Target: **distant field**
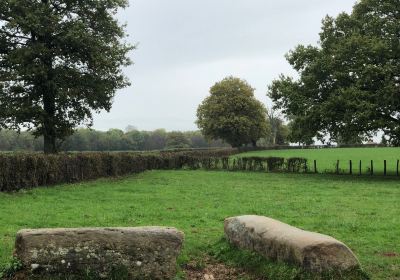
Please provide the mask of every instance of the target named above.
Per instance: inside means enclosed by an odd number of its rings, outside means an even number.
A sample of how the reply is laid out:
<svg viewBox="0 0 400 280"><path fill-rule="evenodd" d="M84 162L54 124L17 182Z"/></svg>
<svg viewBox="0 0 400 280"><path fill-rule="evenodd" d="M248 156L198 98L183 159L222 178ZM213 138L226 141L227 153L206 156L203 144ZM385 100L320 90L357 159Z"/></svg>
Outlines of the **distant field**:
<svg viewBox="0 0 400 280"><path fill-rule="evenodd" d="M244 153L239 155L240 157L253 156L261 156L265 157L272 156L289 158L290 157L303 157L308 159L310 167L312 167L313 161L317 159L317 167L320 172L328 170L329 171L335 171L337 159L339 162L339 168L343 170L343 172L348 172L349 168L349 161L353 160L353 172L358 174L359 168L359 161L362 160L362 173L368 173L370 165L370 161L374 160L374 172L379 173L383 173L384 160L387 160L387 169L388 173L395 174L396 170L397 160L400 160L400 148L333 148L329 149L305 149L283 150L273 150L259 151Z"/></svg>
<svg viewBox="0 0 400 280"><path fill-rule="evenodd" d="M213 252L230 264L243 266L270 280L293 279L306 279L295 278L296 270L275 265L261 259L236 254L237 250L232 250L220 239L224 237L223 222L225 217L247 214L265 215L302 228L331 235L346 243L353 250L372 279L400 279L400 237L399 233L400 217L400 188L397 180L379 177L359 177L324 175L278 174L251 172L197 171L151 171L120 179L104 179L90 182L46 188L42 188L11 194L0 193L0 269L8 262L13 250L15 235L19 229L49 227L128 226L158 225L173 226L183 230L186 236L184 250L179 262L182 266L190 260L197 260L201 266L204 255Z"/></svg>

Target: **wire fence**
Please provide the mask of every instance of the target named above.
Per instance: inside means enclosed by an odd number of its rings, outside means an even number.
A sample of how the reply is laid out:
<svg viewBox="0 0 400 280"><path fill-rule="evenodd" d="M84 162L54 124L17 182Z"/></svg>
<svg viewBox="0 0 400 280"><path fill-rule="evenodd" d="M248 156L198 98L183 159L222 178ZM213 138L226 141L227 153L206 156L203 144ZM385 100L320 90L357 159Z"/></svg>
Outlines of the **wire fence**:
<svg viewBox="0 0 400 280"><path fill-rule="evenodd" d="M394 165L390 165L388 160L378 161L371 160L366 162L361 160L357 161L351 160L345 161L337 160L334 169L324 169L320 170L318 167L318 161L313 159L313 166L312 170L308 170L309 172L318 173L325 173L334 174L341 175L339 174L358 175L368 175L399 176L400 160L396 160L395 162L390 162Z"/></svg>
<svg viewBox="0 0 400 280"><path fill-rule="evenodd" d="M366 161L358 160L338 160L332 164L332 168L326 168L328 162L322 161L322 167L319 169L318 160L312 160L297 157L293 158L271 157L243 157L239 158L225 157L219 158L208 158L194 159L183 166L189 169L224 170L235 171L247 171L291 173L322 174L363 176L395 176L399 177L400 171L400 160L391 161L385 160L370 160Z"/></svg>

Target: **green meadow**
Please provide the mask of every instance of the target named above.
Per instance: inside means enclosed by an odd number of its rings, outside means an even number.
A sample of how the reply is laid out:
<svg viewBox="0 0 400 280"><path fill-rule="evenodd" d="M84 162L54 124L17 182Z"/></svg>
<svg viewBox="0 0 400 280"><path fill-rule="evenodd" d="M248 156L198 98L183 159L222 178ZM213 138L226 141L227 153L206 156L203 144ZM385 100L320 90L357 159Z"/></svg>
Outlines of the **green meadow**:
<svg viewBox="0 0 400 280"><path fill-rule="evenodd" d="M330 235L346 243L358 257L366 274L372 279L400 279L400 184L396 179L379 177L360 177L308 174L287 174L211 171L150 171L140 174L118 179L103 179L90 182L29 190L11 194L0 193L0 267L6 266L12 255L16 231L26 228L144 226L151 225L172 226L184 231L186 237L184 248L179 260L180 267L184 267L187 262L194 261L200 264L209 255L232 266L240 266L262 279L310 279L300 277L298 269L279 264L273 264L257 256L231 248L224 240L223 225L224 217L247 214L265 215L304 229ZM331 153L341 151L340 156L345 158L347 150L325 150L325 154L331 154L331 159L335 158ZM277 151L274 155L290 155L289 151ZM362 155L362 150L355 149L352 156ZM317 149L311 154L323 158ZM383 149L395 159L391 149ZM184 279L184 274L182 270L177 279ZM382 151L376 154L380 159L384 158Z"/></svg>

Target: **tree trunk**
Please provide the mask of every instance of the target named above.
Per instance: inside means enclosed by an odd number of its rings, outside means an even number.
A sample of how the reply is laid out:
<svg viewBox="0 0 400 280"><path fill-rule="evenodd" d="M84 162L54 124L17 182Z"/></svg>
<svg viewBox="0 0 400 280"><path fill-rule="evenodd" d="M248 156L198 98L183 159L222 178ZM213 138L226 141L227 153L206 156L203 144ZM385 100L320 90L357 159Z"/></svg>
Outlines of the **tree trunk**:
<svg viewBox="0 0 400 280"><path fill-rule="evenodd" d="M43 100L43 114L42 131L44 139L44 154L52 154L57 153L56 141L57 137L56 126L56 95L57 89L54 80L53 64L54 58L51 51L46 52L40 59L46 69L45 74L41 76L37 85L38 91L42 94ZM39 42L45 46L47 50L51 50L52 46L50 36L49 34L45 34L37 35L32 31L32 41ZM44 4L48 4L50 0L40 0Z"/></svg>
<svg viewBox="0 0 400 280"><path fill-rule="evenodd" d="M255 140L250 141L252 142L252 146L255 147L257 147L257 141Z"/></svg>
<svg viewBox="0 0 400 280"><path fill-rule="evenodd" d="M50 154L57 153L56 140L56 133L54 121L55 115L55 103L54 92L51 86L48 87L48 91L44 93L43 99L45 115L44 122L43 127L44 125L44 154Z"/></svg>
<svg viewBox="0 0 400 280"><path fill-rule="evenodd" d="M57 137L56 129L55 125L56 103L55 98L56 94L56 90L55 85L53 80L52 65L51 58L46 63L48 67L47 79L44 83L43 92L43 107L45 115L44 116L43 128L44 128L43 134L44 138L44 154L50 154L57 153L56 141Z"/></svg>
<svg viewBox="0 0 400 280"><path fill-rule="evenodd" d="M57 153L56 140L56 139L54 136L46 134L44 134L44 153L47 154L52 154Z"/></svg>

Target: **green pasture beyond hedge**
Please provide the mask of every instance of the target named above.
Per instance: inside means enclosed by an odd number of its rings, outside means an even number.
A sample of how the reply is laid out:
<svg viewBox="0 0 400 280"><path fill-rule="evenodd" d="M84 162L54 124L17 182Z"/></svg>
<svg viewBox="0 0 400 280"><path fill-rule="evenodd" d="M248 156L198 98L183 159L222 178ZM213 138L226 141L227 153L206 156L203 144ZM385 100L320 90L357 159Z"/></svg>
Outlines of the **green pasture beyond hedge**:
<svg viewBox="0 0 400 280"><path fill-rule="evenodd" d="M400 148L386 147L381 147L373 148L369 147L367 148L334 148L312 149L301 149L279 150L268 150L243 153L238 156L243 157L253 156L268 157L282 157L286 158L295 157L300 157L308 159L308 164L311 169L313 169L313 161L317 160L317 168L319 172L335 172L337 160L339 160L339 168L346 174L349 170L349 161L352 160L353 168L353 173L358 174L359 170L359 161L362 160L362 167L361 169L363 174L368 174L371 160L373 160L374 168L374 173L379 174L383 174L384 160L387 160L387 174L396 175L397 160L400 160Z"/></svg>
<svg viewBox="0 0 400 280"><path fill-rule="evenodd" d="M400 279L400 236L399 232L400 218L400 188L398 179L379 177L361 177L303 174L211 171L149 171L120 179L102 179L95 181L22 191L17 193L0 193L0 268L8 263L13 251L15 235L18 230L25 228L132 226L159 225L176 227L185 232L186 238L183 251L178 264L183 265L190 260L197 260L201 267L202 260L206 254L211 254L230 264L244 267L260 276L268 276L268 279L308 279L296 277L298 270L269 263L255 255L244 254L229 248L223 238L223 222L225 217L247 214L265 215L304 229L323 233L333 236L347 244L359 258L367 274L373 279Z"/></svg>

